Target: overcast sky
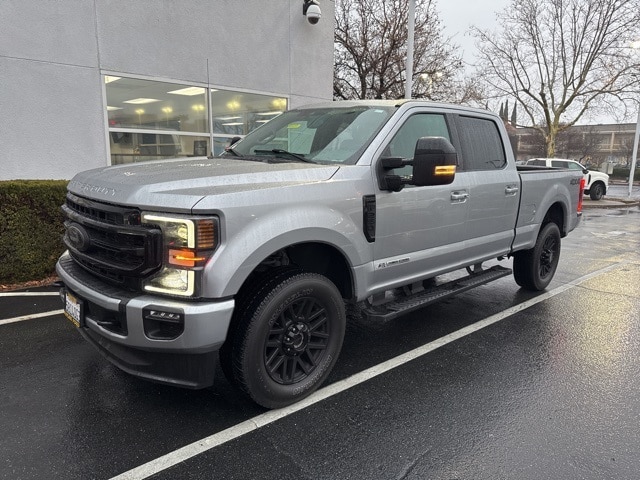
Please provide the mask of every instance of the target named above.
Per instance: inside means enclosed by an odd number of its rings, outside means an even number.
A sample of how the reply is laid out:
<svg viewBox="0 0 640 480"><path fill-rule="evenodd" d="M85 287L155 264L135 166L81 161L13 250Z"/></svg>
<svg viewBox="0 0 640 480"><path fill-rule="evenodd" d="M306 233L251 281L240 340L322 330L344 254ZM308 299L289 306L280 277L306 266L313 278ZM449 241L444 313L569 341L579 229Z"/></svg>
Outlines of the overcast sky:
<svg viewBox="0 0 640 480"><path fill-rule="evenodd" d="M501 12L510 4L511 0L437 0L437 9L444 28L444 36L453 37L453 42L459 45L465 61L473 64L476 50L474 44L474 38L469 35L469 26L474 25L483 29L497 30L496 12Z"/></svg>
<svg viewBox="0 0 640 480"><path fill-rule="evenodd" d="M503 12L512 0L437 0L437 10L444 29L444 36L453 37L452 41L459 46L465 62L474 64L476 52L474 44L474 38L469 35L469 26L473 25L491 31L498 31L496 12ZM616 120L605 115L600 116L592 112L590 116L583 117L577 124L608 123L618 123ZM633 118L626 121L634 121Z"/></svg>

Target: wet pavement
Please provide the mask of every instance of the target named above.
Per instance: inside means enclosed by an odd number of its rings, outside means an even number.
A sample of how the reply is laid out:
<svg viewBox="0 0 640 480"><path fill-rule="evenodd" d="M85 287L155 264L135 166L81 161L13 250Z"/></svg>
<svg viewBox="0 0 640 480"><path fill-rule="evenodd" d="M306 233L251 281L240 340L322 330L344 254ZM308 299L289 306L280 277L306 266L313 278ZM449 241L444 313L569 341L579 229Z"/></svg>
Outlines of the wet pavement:
<svg viewBox="0 0 640 480"><path fill-rule="evenodd" d="M594 208L586 208L582 224L564 240L559 269L547 292L537 294L521 291L510 276L390 322L368 323L358 319L350 320L343 351L324 391L328 396L297 411L270 413L248 402L226 382L221 373L214 388L197 392L160 386L132 378L113 367L88 345L62 315L23 320L33 314L61 309L54 287L31 290L39 296L0 295L0 479L107 479L131 471L119 478L190 479L512 479L633 479L640 470L640 376L640 208ZM400 356L414 352L416 358L379 369Z"/></svg>

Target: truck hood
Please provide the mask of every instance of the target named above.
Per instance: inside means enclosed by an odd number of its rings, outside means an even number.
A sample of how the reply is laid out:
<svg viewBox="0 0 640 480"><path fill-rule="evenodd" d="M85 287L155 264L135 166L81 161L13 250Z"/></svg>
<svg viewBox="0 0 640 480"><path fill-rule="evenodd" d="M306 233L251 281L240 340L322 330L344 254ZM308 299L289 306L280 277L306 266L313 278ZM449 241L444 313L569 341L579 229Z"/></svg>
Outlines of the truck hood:
<svg viewBox="0 0 640 480"><path fill-rule="evenodd" d="M335 166L317 165L302 163L267 163L229 158L200 158L196 159L183 158L179 159L114 166L80 172L69 182L68 190L74 194L100 201L165 211L183 211L192 209L205 196L226 194L259 189L274 188L325 181L331 178L340 167Z"/></svg>

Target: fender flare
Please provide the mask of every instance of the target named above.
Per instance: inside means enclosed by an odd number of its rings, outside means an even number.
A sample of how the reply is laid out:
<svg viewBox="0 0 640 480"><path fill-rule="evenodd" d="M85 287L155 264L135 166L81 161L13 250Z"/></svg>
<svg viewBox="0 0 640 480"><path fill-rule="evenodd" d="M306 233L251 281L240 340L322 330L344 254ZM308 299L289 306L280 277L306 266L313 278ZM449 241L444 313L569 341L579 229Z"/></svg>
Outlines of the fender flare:
<svg viewBox="0 0 640 480"><path fill-rule="evenodd" d="M316 207L310 210L307 204L304 209L296 209L276 210L249 223L225 240L205 268L203 290L204 296L211 298L222 298L234 296L248 277L258 265L275 252L290 246L306 243L324 243L336 249L344 257L347 264L353 267L372 261L372 246L366 241L361 226L334 210L328 208ZM230 275L216 272L233 272Z"/></svg>

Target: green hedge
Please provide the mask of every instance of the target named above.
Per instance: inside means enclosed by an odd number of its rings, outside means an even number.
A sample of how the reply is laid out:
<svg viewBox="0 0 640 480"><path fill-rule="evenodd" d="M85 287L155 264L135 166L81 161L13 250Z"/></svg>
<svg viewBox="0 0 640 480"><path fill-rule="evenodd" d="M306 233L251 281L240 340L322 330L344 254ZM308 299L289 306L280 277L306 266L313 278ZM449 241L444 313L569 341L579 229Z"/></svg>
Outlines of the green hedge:
<svg viewBox="0 0 640 480"><path fill-rule="evenodd" d="M611 178L619 180L624 180L628 181L629 177L629 173L630 169L628 168L614 168L612 173ZM640 181L640 168L636 168L634 174L634 181Z"/></svg>
<svg viewBox="0 0 640 480"><path fill-rule="evenodd" d="M14 181L0 181L0 285L43 279L54 274L56 260L64 250L62 236L64 231L61 207L65 198L67 181L59 180L16 180Z"/></svg>

